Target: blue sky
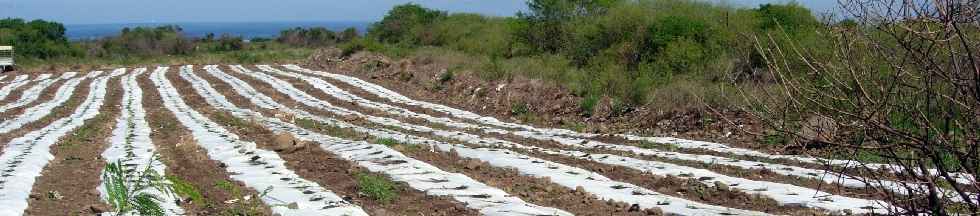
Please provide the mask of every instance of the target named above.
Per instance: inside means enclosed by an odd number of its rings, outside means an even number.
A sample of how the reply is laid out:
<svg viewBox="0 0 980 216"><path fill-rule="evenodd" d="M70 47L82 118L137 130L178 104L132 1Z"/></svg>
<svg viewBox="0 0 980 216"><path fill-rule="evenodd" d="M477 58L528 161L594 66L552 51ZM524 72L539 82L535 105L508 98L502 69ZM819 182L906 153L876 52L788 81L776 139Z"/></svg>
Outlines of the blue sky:
<svg viewBox="0 0 980 216"><path fill-rule="evenodd" d="M117 23L174 22L263 22L286 21L375 21L380 19L388 9L395 5L411 2L419 3L427 7L436 8L453 12L471 12L499 16L508 16L526 8L523 0L338 0L280 0L268 1L246 0L0 0L0 17L12 17L30 19L45 19L72 24ZM818 11L826 11L834 8L836 0L800 0L797 1ZM712 0L726 2L737 5L752 6L768 2L785 2L785 0Z"/></svg>

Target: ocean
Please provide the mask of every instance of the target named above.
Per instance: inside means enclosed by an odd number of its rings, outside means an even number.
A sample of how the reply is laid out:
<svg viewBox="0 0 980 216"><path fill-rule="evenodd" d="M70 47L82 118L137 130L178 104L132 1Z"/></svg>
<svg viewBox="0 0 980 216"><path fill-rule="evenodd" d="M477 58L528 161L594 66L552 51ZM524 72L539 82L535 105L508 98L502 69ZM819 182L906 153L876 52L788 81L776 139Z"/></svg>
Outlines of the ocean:
<svg viewBox="0 0 980 216"><path fill-rule="evenodd" d="M108 36L113 36L118 35L123 28L144 27L150 27L166 25L177 25L181 27L185 35L192 37L203 37L209 33L214 33L217 37L224 33L249 39L260 37L265 38L273 38L279 35L280 31L285 29L299 27L323 27L335 31L341 31L347 28L352 27L358 29L359 33L363 34L372 22L354 21L345 22L331 21L325 21L323 22L253 22L249 23L245 22L227 23L132 23L110 24L65 24L66 36L71 40L79 40L96 39Z"/></svg>

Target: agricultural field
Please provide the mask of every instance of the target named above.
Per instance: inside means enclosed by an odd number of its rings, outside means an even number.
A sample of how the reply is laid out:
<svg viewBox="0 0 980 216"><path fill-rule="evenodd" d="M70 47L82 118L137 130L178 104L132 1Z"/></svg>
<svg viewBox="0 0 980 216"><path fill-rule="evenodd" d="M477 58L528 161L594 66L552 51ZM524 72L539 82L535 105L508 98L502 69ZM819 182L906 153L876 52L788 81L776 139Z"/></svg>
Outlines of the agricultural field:
<svg viewBox="0 0 980 216"><path fill-rule="evenodd" d="M887 194L923 194L928 187L893 176L871 181L851 176L872 172L887 176L900 168L887 165L856 165L850 161L776 154L717 143L666 137L649 137L631 134L595 134L521 124L410 97L349 72L320 70L298 65L175 65L47 74L15 72L0 75L0 215L84 215L120 213L146 215L836 215L885 213L898 207L880 200ZM973 176L959 174L955 184L976 184ZM952 191L932 191L950 199L960 196Z"/></svg>

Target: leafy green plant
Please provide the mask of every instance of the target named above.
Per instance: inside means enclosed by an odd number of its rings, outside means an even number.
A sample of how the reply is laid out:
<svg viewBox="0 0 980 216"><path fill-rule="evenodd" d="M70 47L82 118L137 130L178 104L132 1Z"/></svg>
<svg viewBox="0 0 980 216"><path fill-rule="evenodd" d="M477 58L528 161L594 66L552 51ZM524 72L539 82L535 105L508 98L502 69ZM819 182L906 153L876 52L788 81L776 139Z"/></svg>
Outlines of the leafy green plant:
<svg viewBox="0 0 980 216"><path fill-rule="evenodd" d="M103 185L106 191L106 199L116 213L123 215L134 212L140 215L163 215L166 213L159 203L165 202L163 197L149 193L146 191L154 190L162 192L164 196L171 197L175 197L173 193L173 186L162 176L152 169L152 164L159 158L154 154L147 165L141 171L133 173L138 167L128 171L122 160L106 164L103 174ZM131 174L135 179L128 178Z"/></svg>
<svg viewBox="0 0 980 216"><path fill-rule="evenodd" d="M384 177L370 174L358 173L356 176L360 192L366 195L370 198L383 203L388 203L397 198L396 188L396 184Z"/></svg>

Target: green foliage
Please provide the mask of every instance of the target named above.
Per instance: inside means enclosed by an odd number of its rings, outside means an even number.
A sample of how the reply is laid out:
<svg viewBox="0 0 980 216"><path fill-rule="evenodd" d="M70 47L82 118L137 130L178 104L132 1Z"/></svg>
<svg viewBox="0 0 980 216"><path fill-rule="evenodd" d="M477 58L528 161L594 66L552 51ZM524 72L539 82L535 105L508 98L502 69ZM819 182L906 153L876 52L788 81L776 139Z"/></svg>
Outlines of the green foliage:
<svg viewBox="0 0 980 216"><path fill-rule="evenodd" d="M391 138L380 138L375 141L375 142L379 144L391 147L392 146L398 145L401 143L396 140Z"/></svg>
<svg viewBox="0 0 980 216"><path fill-rule="evenodd" d="M447 16L447 12L425 8L412 3L395 6L380 22L371 26L368 31L369 36L374 37L380 41L388 43L394 43L405 42L412 43L431 44L433 39L431 35L419 34L423 27L429 27L429 25Z"/></svg>
<svg viewBox="0 0 980 216"><path fill-rule="evenodd" d="M35 20L28 22L21 19L6 19L0 19L0 45L15 45L17 58L44 59L50 59L58 57L73 56L79 56L83 54L81 50L71 45L65 36L65 27L59 23L40 20Z"/></svg>
<svg viewBox="0 0 980 216"><path fill-rule="evenodd" d="M579 104L580 109L580 113L584 116L591 116L594 112L596 106L599 102L600 98L599 96L594 94L590 94L583 98L581 102Z"/></svg>
<svg viewBox="0 0 980 216"><path fill-rule="evenodd" d="M807 9L795 3L762 5L757 9L742 9L700 1L688 0L646 0L632 1L610 0L529 0L527 12L519 12L515 18L498 18L466 13L445 15L445 12L422 8L417 5L403 5L394 8L382 22L374 25L370 34L374 40L385 44L377 46L384 54L397 53L396 57L404 55L406 49L421 49L426 46L437 46L459 51L472 56L474 63L467 63L467 68L476 71L476 75L488 80L509 79L516 75L553 81L572 90L579 96L594 97L608 96L628 112L630 106L646 105L655 99L652 95L668 96L674 98L716 99L718 95L721 91L669 86L683 78L685 83L714 87L736 81L759 81L757 72L765 67L751 42L753 36L764 36L776 30L772 23L791 26L787 31L792 32L795 44L814 46L824 43L819 32L821 24ZM807 66L800 61L790 61L789 66L801 68ZM583 113L590 114L591 106L584 106ZM363 49L363 45L350 47ZM790 41L775 41L782 44ZM663 88L682 91L667 91ZM698 102L683 102L691 105Z"/></svg>
<svg viewBox="0 0 980 216"><path fill-rule="evenodd" d="M349 42L342 44L339 46L342 51L342 56L349 56L354 53L365 50L370 51L379 51L384 49L383 45L378 42L377 41L363 38L357 38Z"/></svg>
<svg viewBox="0 0 980 216"><path fill-rule="evenodd" d="M388 203L397 198L396 185L385 177L371 174L357 173L356 175L359 191L370 198L382 203Z"/></svg>
<svg viewBox="0 0 980 216"><path fill-rule="evenodd" d="M103 185L106 191L106 198L108 203L112 206L114 211L120 214L126 214L134 212L140 215L165 215L165 211L160 205L161 202L166 202L163 198L145 191L153 189L164 193L164 196L173 197L173 186L162 176L152 169L152 165L157 159L157 155L154 154L145 168L139 171L140 167L136 167L130 170L120 161L108 163L104 169L102 176L104 181ZM127 176L135 176L135 178L130 178Z"/></svg>
<svg viewBox="0 0 980 216"><path fill-rule="evenodd" d="M784 29L791 33L814 28L819 26L822 24L812 14L810 10L803 6L794 2L786 4L762 4L757 11L761 21L759 27L767 30Z"/></svg>
<svg viewBox="0 0 980 216"><path fill-rule="evenodd" d="M216 40L216 46L212 49L215 51L236 51L244 49L245 45L241 37L232 36L227 34L224 34Z"/></svg>

